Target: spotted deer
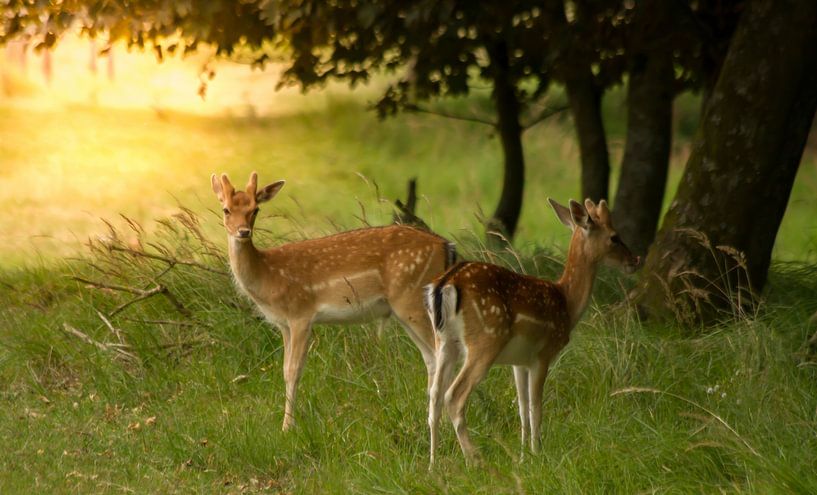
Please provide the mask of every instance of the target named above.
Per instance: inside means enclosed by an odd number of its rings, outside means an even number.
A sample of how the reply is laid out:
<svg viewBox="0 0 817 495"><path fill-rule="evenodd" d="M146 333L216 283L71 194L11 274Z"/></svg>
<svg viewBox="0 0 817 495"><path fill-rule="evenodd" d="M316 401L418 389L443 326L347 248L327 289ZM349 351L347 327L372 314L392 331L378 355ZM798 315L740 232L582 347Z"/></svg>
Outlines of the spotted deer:
<svg viewBox="0 0 817 495"><path fill-rule="evenodd" d="M452 244L439 236L407 226L396 225L355 230L325 237L286 244L274 248L258 249L253 245L252 236L260 204L270 200L283 188L284 180L257 189L257 174L253 171L245 190L235 190L226 174L211 177L212 187L223 207L223 222L228 234L229 260L236 286L253 301L269 322L281 330L284 346L283 370L286 389L283 431L293 426L296 392L305 361L313 325L325 323L355 323L387 318L392 315L398 319L422 354L431 381L435 365L433 331L424 307L423 288L453 263L456 255Z"/></svg>
<svg viewBox="0 0 817 495"><path fill-rule="evenodd" d="M461 449L468 460L472 460L476 452L466 427L465 410L469 395L494 364L512 365L516 384L523 451L529 433L531 450L538 452L543 388L549 365L568 342L570 334L588 304L598 265L604 261L633 272L640 262L622 242L611 224L609 208L603 199L597 206L588 199L583 206L571 200L568 208L548 199L559 219L573 231L563 275L556 283L518 274L501 267L481 262L463 262L452 267L427 287L427 307L436 335L436 368L429 393L430 461L433 466L438 439L438 427L443 401L454 427ZM453 377L454 367L462 354L464 362L457 375Z"/></svg>

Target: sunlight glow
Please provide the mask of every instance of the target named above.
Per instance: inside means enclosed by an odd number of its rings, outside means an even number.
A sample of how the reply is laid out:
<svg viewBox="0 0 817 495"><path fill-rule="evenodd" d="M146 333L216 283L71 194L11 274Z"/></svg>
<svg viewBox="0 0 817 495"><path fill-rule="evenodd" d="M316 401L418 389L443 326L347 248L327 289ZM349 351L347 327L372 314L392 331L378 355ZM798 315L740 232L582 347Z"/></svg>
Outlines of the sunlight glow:
<svg viewBox="0 0 817 495"><path fill-rule="evenodd" d="M111 58L99 53L104 44L70 35L48 54L13 43L0 48L0 194L6 209L0 209L0 266L31 260L33 252L50 256L76 253L84 240L106 229L100 218L118 220L120 213L147 223L177 211L177 199L201 212L212 207L208 177L213 172L267 168L264 177L284 173L288 156L302 167L316 135L277 127L295 115L319 114L350 91L340 84L304 96L296 87L275 91L281 68L271 64L263 72L242 64L214 60L206 50L186 58L168 57L160 64L152 52L128 51L123 45L114 45ZM205 99L199 95L203 67L215 70L215 78L208 80ZM286 177L298 177L290 165ZM360 101L360 113L365 112L365 101Z"/></svg>
<svg viewBox="0 0 817 495"><path fill-rule="evenodd" d="M124 45L115 44L109 54L99 54L103 45L75 35L65 37L50 54L35 52L29 47L22 56L22 45L12 43L0 51L0 102L13 99L15 105L46 107L76 104L115 108L169 110L202 115L265 116L285 114L324 102L325 98L303 95L295 87L275 91L281 68L271 63L265 70L253 70L249 65L214 59L212 52L205 49L184 58L172 56L159 63L153 53L127 49ZM215 76L211 81L203 74L204 68L215 70ZM203 81L207 83L203 99L199 92ZM45 67L50 64L50 81Z"/></svg>

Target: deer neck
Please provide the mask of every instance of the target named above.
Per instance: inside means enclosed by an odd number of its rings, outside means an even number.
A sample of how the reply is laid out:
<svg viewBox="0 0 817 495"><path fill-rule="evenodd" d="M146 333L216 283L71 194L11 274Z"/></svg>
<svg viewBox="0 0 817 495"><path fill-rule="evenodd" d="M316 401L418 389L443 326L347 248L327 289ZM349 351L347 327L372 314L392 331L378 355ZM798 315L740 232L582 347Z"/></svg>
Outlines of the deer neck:
<svg viewBox="0 0 817 495"><path fill-rule="evenodd" d="M578 237L583 235L577 227L572 237L563 273L557 284L565 296L571 329L577 324L588 304L592 291L597 269L597 263L585 249L585 243Z"/></svg>
<svg viewBox="0 0 817 495"><path fill-rule="evenodd" d="M231 236L228 236L229 254L229 258L231 269L238 285L245 291L251 295L256 291L254 290L260 281L260 277L264 264L261 253L257 250L251 240L240 241Z"/></svg>

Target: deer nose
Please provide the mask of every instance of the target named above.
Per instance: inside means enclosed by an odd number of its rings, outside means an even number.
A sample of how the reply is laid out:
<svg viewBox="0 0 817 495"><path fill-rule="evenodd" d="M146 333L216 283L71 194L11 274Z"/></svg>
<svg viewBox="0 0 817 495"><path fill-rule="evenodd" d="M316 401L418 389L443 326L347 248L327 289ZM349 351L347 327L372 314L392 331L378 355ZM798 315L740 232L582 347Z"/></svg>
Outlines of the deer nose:
<svg viewBox="0 0 817 495"><path fill-rule="evenodd" d="M237 231L239 239L240 238L249 238L251 234L251 229L247 228L239 228Z"/></svg>

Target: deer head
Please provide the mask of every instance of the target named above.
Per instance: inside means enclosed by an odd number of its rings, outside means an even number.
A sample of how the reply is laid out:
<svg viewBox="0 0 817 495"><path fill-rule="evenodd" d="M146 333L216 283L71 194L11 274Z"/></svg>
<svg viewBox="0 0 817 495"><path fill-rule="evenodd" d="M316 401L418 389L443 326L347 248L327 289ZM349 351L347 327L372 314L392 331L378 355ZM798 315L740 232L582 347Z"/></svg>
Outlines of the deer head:
<svg viewBox="0 0 817 495"><path fill-rule="evenodd" d="M631 273L637 269L640 263L640 257L634 256L629 249L622 241L612 224L611 216L607 203L603 199L597 204L587 198L583 205L573 200L569 200L569 208L558 203L552 199L547 198L560 221L574 232L571 245L579 240L578 248L593 261L600 262L623 269L626 273Z"/></svg>
<svg viewBox="0 0 817 495"><path fill-rule="evenodd" d="M219 180L215 174L211 174L211 185L222 206L224 224L229 236L239 240L251 240L254 223L259 209L258 205L271 199L278 193L285 183L282 179L257 190L257 173L253 171L244 191L236 190L230 182L226 174L222 174Z"/></svg>

